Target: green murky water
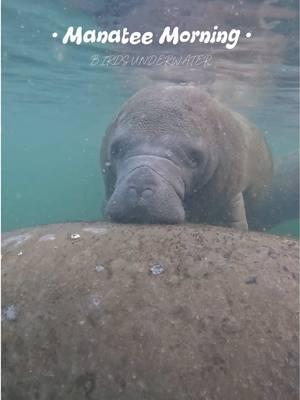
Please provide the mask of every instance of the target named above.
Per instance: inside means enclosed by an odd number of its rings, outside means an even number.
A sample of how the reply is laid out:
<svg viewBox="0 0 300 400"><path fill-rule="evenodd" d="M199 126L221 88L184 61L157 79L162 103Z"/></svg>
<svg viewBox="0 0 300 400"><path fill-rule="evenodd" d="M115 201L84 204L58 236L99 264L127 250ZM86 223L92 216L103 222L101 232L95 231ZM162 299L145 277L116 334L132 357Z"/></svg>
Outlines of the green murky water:
<svg viewBox="0 0 300 400"><path fill-rule="evenodd" d="M95 54L104 54L108 51L106 45L65 46L51 36L55 30L60 38L68 25L94 27L100 17L105 17L105 2L83 1L40 2L34 1L8 0L3 3L2 52L3 95L2 150L2 230L6 231L29 226L59 222L102 220L101 205L104 193L99 164L99 151L101 139L110 120L124 101L135 89L134 73L128 77L122 68L108 67L91 67L91 57ZM298 87L297 66L293 58L289 62L283 59L282 64L275 62L271 69L275 71L276 81L272 87L266 86L258 106L246 107L244 112L264 132L275 158L298 148L298 113L297 109ZM271 231L278 234L298 236L298 221L288 221ZM294 34L293 29L289 28L289 21L284 21L286 26L284 35ZM123 9L116 6L117 2L111 2L117 11L112 10L110 14L122 13ZM125 10L125 18L129 12ZM293 18L291 24L296 24Z"/></svg>

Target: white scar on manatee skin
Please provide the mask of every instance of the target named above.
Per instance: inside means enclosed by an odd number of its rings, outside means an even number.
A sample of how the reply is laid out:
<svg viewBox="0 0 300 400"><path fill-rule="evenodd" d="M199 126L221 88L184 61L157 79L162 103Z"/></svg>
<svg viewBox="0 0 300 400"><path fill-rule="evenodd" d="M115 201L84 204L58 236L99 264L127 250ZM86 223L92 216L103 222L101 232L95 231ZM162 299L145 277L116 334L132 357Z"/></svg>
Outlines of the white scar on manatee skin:
<svg viewBox="0 0 300 400"><path fill-rule="evenodd" d="M19 246L29 239L33 235L29 234L22 234L24 235L19 235L7 238L2 241L2 247L5 247L11 244L13 244L13 247L17 247Z"/></svg>
<svg viewBox="0 0 300 400"><path fill-rule="evenodd" d="M12 305L5 306L2 310L1 317L2 321L5 320L13 321L16 320L16 309L15 305L11 304Z"/></svg>
<svg viewBox="0 0 300 400"><path fill-rule="evenodd" d="M38 241L40 242L45 241L52 241L56 239L56 236L52 234L48 234L46 235L45 235L41 237L40 237Z"/></svg>
<svg viewBox="0 0 300 400"><path fill-rule="evenodd" d="M84 228L82 229L86 232L90 232L91 233L103 235L107 233L107 229L105 228L99 228L91 227L89 228Z"/></svg>

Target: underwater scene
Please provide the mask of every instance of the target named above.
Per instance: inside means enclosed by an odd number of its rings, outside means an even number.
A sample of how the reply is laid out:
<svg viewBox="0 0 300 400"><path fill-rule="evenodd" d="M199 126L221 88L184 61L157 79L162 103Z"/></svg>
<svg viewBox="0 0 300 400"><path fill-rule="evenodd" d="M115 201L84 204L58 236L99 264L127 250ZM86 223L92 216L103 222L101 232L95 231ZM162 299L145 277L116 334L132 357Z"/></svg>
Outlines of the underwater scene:
<svg viewBox="0 0 300 400"><path fill-rule="evenodd" d="M143 0L114 1L86 0L67 0L46 2L10 0L2 3L2 231L53 223L80 221L97 221L105 219L105 188L103 166L100 166L100 147L106 130L130 96L144 88L171 85L184 88L198 86L223 105L247 118L260 132L272 155L273 165L273 187L278 175L277 164L283 162L285 171L272 199L267 199L259 211L246 210L264 222L252 224L271 233L298 237L298 3L294 1L198 1L158 0L151 2ZM190 205L184 205L187 222L198 222L196 212L190 211ZM134 38L133 32L149 33L148 37ZM162 218L151 220L151 214L145 222L164 222ZM167 143L163 151L173 150L174 144ZM134 222L144 222L137 217L128 220ZM130 210L123 205L124 213L130 214ZM216 224L212 219L200 221ZM256 175L263 166L257 166ZM114 30L115 36L107 37ZM211 201L201 198L199 202Z"/></svg>
<svg viewBox="0 0 300 400"><path fill-rule="evenodd" d="M292 0L2 0L2 165L1 304L2 398L8 400L299 400L299 3Z"/></svg>

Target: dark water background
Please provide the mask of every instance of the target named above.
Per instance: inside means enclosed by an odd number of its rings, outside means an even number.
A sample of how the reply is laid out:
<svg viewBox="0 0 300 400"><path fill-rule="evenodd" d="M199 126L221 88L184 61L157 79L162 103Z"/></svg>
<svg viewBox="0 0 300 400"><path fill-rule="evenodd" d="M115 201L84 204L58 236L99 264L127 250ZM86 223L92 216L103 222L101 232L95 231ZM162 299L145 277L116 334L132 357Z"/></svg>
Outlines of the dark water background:
<svg viewBox="0 0 300 400"><path fill-rule="evenodd" d="M201 2L193 0L182 3L175 0L159 0L149 3L142 0L117 1L67 0L63 1L5 0L2 5L2 119L2 231L31 226L59 222L102 219L101 206L104 194L99 164L99 150L101 139L110 120L128 96L138 89L154 80L166 80L184 83L195 81L211 87L213 92L249 117L263 132L271 148L274 160L298 148L298 32L297 2L269 0L265 1ZM255 32L260 40L253 40L252 45L243 44L235 52L218 55L211 71L192 71L138 68L91 66L91 58L96 54L100 56L119 51L130 53L132 49L113 49L105 45L62 45L60 41L68 25L81 26L85 29L102 29L126 26L138 30L156 30L167 24L180 23L184 17L191 21L191 28L199 22L198 28L203 25L212 27L214 23L232 27L245 26ZM288 221L275 229L274 233L298 235L298 221ZM202 54L204 49L186 48L188 52ZM153 48L146 50L155 53L171 50ZM52 38L52 32L58 32L58 39Z"/></svg>

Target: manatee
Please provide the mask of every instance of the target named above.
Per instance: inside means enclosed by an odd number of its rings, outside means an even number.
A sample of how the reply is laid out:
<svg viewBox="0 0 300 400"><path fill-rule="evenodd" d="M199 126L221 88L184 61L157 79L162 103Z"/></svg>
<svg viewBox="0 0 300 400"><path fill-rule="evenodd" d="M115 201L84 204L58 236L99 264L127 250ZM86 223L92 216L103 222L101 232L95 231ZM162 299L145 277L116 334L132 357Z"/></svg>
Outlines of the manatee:
<svg viewBox="0 0 300 400"><path fill-rule="evenodd" d="M104 176L107 202L104 214L113 221L127 223L164 223L173 224L187 222L205 223L228 226L244 230L248 229L247 215L254 215L256 209L260 207L269 192L272 180L272 159L267 145L261 133L241 115L231 110L198 87L163 84L159 84L141 90L127 101L107 130L102 143L101 154L102 171Z"/></svg>
<svg viewBox="0 0 300 400"><path fill-rule="evenodd" d="M251 215L250 225L252 229L258 230L270 228L282 222L290 220L299 220L299 152L295 151L279 159L274 165L274 174L271 186L264 201L259 205Z"/></svg>
<svg viewBox="0 0 300 400"><path fill-rule="evenodd" d="M117 400L180 400L184 399L245 400L277 399L294 400L299 399L299 343L298 294L299 242L256 232L246 233L221 227L189 225L132 225L75 223L39 227L3 234L2 265L2 395L5 400L51 399L60 400ZM161 273L153 274L154 265L161 265Z"/></svg>

